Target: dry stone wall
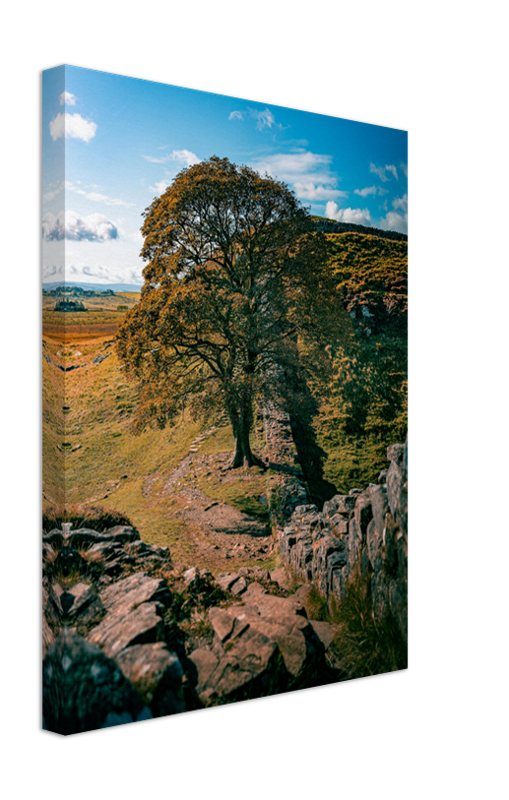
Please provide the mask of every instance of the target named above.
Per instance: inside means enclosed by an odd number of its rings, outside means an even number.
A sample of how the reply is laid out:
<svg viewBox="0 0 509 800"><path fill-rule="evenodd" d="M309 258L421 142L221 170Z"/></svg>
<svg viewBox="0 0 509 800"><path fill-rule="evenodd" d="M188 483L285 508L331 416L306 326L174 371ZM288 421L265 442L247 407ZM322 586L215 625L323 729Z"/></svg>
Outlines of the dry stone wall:
<svg viewBox="0 0 509 800"><path fill-rule="evenodd" d="M407 443L390 445L387 452L389 467L381 473L377 484L371 484L364 490L352 489L348 495L337 495L325 503L321 512L312 503L298 505L286 524L278 525L278 541L282 563L300 578L313 583L330 606L346 599L348 582L359 578L369 583L374 615L382 620L390 611L403 637L407 641L407 559L408 555L407 504L408 460ZM300 489L294 486L293 497Z"/></svg>
<svg viewBox="0 0 509 800"><path fill-rule="evenodd" d="M294 592L282 568L269 574L259 567L245 568L213 577L209 571L173 565L168 549L144 543L135 529L125 524L100 531L64 524L43 534L43 696L44 728L64 735L342 680L348 677L335 644L337 631L332 623L307 618L313 614L310 586L315 586L331 606L346 599L349 582L359 578L369 585L374 615L382 618L390 612L405 640L407 636L407 445L397 444L388 448L389 468L381 474L378 484L333 497L321 510L308 502L288 415L275 406L266 408L264 417L268 463L278 472L273 513L282 563L305 582Z"/></svg>
<svg viewBox="0 0 509 800"><path fill-rule="evenodd" d="M278 570L271 574L259 567L242 567L236 572L213 576L208 570L172 564L169 549L143 543L134 528L122 524L101 532L83 528L74 531L64 522L62 530L54 529L43 535L43 728L65 735L314 686L342 679L343 673L333 657L333 625L307 619L305 585L292 594L281 586Z"/></svg>

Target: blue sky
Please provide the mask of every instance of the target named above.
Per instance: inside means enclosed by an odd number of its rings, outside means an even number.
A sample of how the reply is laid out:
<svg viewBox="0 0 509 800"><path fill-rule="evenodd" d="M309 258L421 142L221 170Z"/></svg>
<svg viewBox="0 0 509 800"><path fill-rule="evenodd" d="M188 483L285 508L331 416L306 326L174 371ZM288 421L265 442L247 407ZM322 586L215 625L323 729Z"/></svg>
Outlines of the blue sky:
<svg viewBox="0 0 509 800"><path fill-rule="evenodd" d="M60 67L43 73L43 281L63 280L64 256L66 281L142 284L143 263L140 259L142 212L163 191L182 168L215 155L249 166L287 182L313 214L407 233L407 132L353 121L73 67Z"/></svg>

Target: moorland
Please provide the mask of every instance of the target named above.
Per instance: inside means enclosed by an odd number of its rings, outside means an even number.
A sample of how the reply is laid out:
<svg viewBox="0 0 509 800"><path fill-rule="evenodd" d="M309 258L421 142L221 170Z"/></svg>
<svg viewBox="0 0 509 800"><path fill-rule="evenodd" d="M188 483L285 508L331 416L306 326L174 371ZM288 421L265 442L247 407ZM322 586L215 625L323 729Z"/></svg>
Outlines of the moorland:
<svg viewBox="0 0 509 800"><path fill-rule="evenodd" d="M66 734L407 668L407 384L407 240L402 235L317 220L327 239L327 285L335 294L342 324L315 346L304 332L293 339L288 352L297 353L304 370L275 372L278 391L258 392L250 441L256 462L237 467L231 457L236 444L230 419L220 406L176 407L167 426L139 426L140 393L119 345L127 321L135 319L142 304L140 292L63 286L43 291L43 723L48 730ZM316 295L316 308L325 312L333 297ZM152 344L142 348L141 359L158 358Z"/></svg>
<svg viewBox="0 0 509 800"><path fill-rule="evenodd" d="M74 292L43 292L43 510L65 502L69 506L103 506L125 513L147 543L168 546L176 559L214 570L255 565L273 568L277 561L268 510L276 472L255 467L230 471L225 467L234 443L230 426L224 414L205 425L184 410L174 427L134 436L129 432L138 398L132 385L128 383L115 353L115 332L125 313L139 301L138 292ZM331 245L330 265L351 321L350 346L329 342L328 350L334 373L327 386L311 383L305 388L307 402L292 408L293 435L310 495L319 508L333 495L374 481L386 464L386 448L395 441L403 441L408 427L408 239L361 233L357 229L326 233ZM66 296L79 300L87 311L55 311L56 302ZM265 442L260 417L252 434L253 451L263 453Z"/></svg>
<svg viewBox="0 0 509 800"><path fill-rule="evenodd" d="M228 419L220 412L212 422L202 423L185 408L174 425L163 430L148 429L136 436L131 431L137 400L135 387L127 380L115 350L115 335L123 317L140 300L137 292L60 290L43 294L43 356L44 507L60 504L104 507L127 515L147 543L169 546L176 560L216 570L254 564L275 566L277 557L271 535L269 507L277 473L253 467L232 471L227 468L234 442ZM329 343L334 369L326 385L318 381L307 386L307 404L297 401L291 413L300 464L312 498L318 506L338 492L344 493L375 480L386 464L386 449L392 442L405 440L407 399L406 385L407 243L403 237L395 238L349 230L327 233L330 246L330 266L350 322L348 344ZM253 436L253 451L263 452L265 446L262 419L258 417ZM63 297L82 303L87 312L54 310Z"/></svg>

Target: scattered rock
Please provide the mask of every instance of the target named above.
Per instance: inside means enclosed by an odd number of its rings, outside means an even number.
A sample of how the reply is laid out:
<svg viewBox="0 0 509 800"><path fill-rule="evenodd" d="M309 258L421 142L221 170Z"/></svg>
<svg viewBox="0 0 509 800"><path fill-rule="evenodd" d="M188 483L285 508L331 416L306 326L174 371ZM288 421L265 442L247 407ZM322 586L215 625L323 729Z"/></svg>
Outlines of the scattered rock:
<svg viewBox="0 0 509 800"><path fill-rule="evenodd" d="M46 728L65 734L181 712L187 708L220 704L315 685L344 675L335 625L308 619L313 610L309 591L313 584L330 604L343 600L354 569L366 579L375 616L390 613L406 638L407 594L406 590L407 536L406 530L407 448L401 444L388 449L390 464L384 483L371 484L366 490L354 489L325 503L322 512L308 502L305 490L295 486L291 432L271 426L272 446L288 446L288 473L282 473L281 487L286 525L277 532L282 568L269 572L259 567L246 567L214 577L209 571L177 565L171 574L170 550L145 544L132 526L120 525L102 532L87 529L51 531L43 537L43 554L47 568L43 598L44 716ZM204 504L203 497L189 494L190 519L196 506L213 521L217 531L229 536L220 540L224 558L253 557L275 545L261 523L251 529L251 520L242 514L242 536L230 534L237 521L222 503ZM290 596L278 596L289 589L292 572L306 582ZM165 565L165 580L147 574ZM176 581L174 613L168 581ZM214 540L202 546L219 547ZM201 440L197 438L192 447L198 448Z"/></svg>
<svg viewBox="0 0 509 800"><path fill-rule="evenodd" d="M43 711L46 728L53 732L67 735L137 720L144 709L144 702L122 673L115 662L110 659L96 646L66 629L57 638L48 650L43 663Z"/></svg>

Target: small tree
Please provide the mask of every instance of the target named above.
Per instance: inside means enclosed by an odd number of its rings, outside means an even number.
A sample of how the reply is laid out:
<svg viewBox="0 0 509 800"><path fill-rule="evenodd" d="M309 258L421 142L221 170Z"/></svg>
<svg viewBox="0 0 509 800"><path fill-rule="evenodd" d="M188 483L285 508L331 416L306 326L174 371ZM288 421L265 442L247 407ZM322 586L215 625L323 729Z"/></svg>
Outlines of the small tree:
<svg viewBox="0 0 509 800"><path fill-rule="evenodd" d="M138 382L140 401L134 427L140 431L151 419L163 427L187 404L204 414L220 407L226 411L236 440L231 467L261 463L251 452L250 441L255 397L270 390L274 369L297 364L296 340L301 331L319 337L328 326L338 324L333 314L334 292L326 262L326 236L315 231L311 218L285 184L260 175L246 166L239 166L215 157L181 171L167 190L146 210L142 232L145 240L141 254L146 262L140 302L127 314L119 330L116 350L128 373Z"/></svg>

